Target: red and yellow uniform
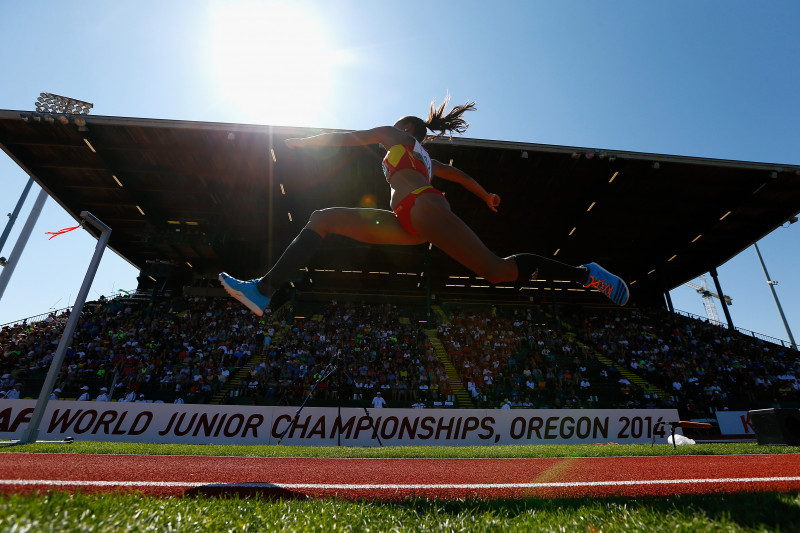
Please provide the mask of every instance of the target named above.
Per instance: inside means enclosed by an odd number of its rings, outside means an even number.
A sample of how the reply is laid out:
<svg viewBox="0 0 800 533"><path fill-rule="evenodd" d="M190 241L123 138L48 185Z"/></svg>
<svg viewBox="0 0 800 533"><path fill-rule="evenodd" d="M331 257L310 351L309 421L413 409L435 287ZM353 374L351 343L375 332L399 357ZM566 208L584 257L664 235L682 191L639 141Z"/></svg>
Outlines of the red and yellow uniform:
<svg viewBox="0 0 800 533"><path fill-rule="evenodd" d="M401 226L408 232L415 235L419 233L413 228L410 217L411 208L412 208L418 196L429 193L438 194L443 197L445 195L430 185L426 185L413 191L401 200L395 207L393 211L395 214Z"/></svg>
<svg viewBox="0 0 800 533"><path fill-rule="evenodd" d="M433 176L433 166L429 154L416 139L414 144L400 144L391 146L383 160L383 168L387 181L391 184L391 179L395 172L402 169L409 169L417 171L424 176L429 184ZM444 196L441 192L428 184L413 191L401 200L393 210L401 226L408 232L412 234L418 233L413 227L410 218L411 209L419 195L432 193Z"/></svg>
<svg viewBox="0 0 800 533"><path fill-rule="evenodd" d="M383 169L387 180L390 184L393 175L397 170L406 169L411 169L416 171L425 176L426 180L430 183L432 179L432 162L430 156L418 141L415 141L414 145L408 144L400 144L392 146L387 152L383 160Z"/></svg>

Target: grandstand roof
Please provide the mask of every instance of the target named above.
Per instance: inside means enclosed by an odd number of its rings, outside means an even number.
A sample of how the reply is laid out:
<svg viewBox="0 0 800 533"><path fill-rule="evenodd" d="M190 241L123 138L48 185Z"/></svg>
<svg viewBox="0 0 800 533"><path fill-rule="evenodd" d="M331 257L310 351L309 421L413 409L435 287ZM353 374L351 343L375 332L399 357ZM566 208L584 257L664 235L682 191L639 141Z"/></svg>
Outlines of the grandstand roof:
<svg viewBox="0 0 800 533"><path fill-rule="evenodd" d="M148 276L176 275L213 278L220 269L242 277L259 274L274 261L304 225L313 210L334 206L388 208L388 187L381 171L379 146L288 151L283 139L319 133L317 129L94 116L87 116L85 129L70 123L23 120L20 111L0 110L0 146L77 220L81 211L89 211L113 229L109 246L142 271L142 284ZM470 193L449 182L433 183L447 194L453 209L500 256L526 251L576 264L595 260L630 281L634 301L653 303L668 290L717 267L800 212L800 169L796 166L463 138L440 139L428 145L432 157L466 171L503 200L496 215ZM521 292L491 287L435 249L429 252L427 246L403 247L364 245L333 236L311 264L305 287L324 292L344 288L366 292L424 295L428 275L433 293L445 298L548 300L548 282L533 283ZM595 294L556 283L563 296L583 303L602 302Z"/></svg>

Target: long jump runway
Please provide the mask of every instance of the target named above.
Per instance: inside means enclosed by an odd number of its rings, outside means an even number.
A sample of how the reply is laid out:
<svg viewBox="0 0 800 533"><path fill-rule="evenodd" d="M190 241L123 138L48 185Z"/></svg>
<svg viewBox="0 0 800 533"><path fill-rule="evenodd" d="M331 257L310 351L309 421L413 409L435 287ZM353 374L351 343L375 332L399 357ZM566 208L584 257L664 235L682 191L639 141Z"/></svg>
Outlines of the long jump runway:
<svg viewBox="0 0 800 533"><path fill-rule="evenodd" d="M212 495L216 496L257 494L277 498L333 497L358 500L401 499L416 497L444 499L477 498L656 496L764 491L800 491L800 455L681 456L531 459L363 459L273 458L2 453L0 457L0 493L32 493L56 490L88 492L109 491L137 491L155 496Z"/></svg>

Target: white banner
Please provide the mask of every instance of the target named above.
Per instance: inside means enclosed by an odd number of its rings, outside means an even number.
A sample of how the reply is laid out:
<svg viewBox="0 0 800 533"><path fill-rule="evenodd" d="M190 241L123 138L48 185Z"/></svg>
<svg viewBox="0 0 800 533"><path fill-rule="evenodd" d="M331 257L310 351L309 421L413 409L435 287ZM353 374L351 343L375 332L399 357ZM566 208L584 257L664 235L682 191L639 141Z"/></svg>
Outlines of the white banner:
<svg viewBox="0 0 800 533"><path fill-rule="evenodd" d="M305 407L280 444L324 446L375 446L379 444L395 446L421 445L568 444L613 442L623 444L664 442L670 432L662 423L678 420L677 409L638 410L465 410L443 409L369 409L369 415L361 408L342 408L340 421L337 408ZM39 440L60 440L70 436L76 440L198 444L276 444L297 412L297 407L270 407L79 402L75 401L49 401L39 429ZM20 439L35 408L35 400L0 400L0 439Z"/></svg>
<svg viewBox="0 0 800 533"><path fill-rule="evenodd" d="M720 431L722 435L750 435L755 437L755 433L754 428L750 419L750 415L748 411L716 411L716 417L719 425Z"/></svg>

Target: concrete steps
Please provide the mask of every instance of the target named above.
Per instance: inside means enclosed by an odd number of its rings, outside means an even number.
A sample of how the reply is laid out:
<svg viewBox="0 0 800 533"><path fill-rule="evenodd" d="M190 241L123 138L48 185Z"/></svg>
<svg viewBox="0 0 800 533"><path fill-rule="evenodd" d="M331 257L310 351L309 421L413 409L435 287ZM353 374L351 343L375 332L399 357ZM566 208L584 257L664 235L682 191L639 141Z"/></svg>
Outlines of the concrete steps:
<svg viewBox="0 0 800 533"><path fill-rule="evenodd" d="M209 403L217 405L224 403L225 399L233 395L234 391L238 391L242 380L246 380L249 376L250 369L266 361L264 345L257 345L254 353L247 363L238 369L236 373L231 375L223 388L221 388ZM276 327L274 336L271 341L271 345L281 341L286 333L291 328L291 324L288 324L282 328ZM272 315L277 317L283 311L289 307L288 301ZM276 322L272 325L279 326L280 322Z"/></svg>
<svg viewBox="0 0 800 533"><path fill-rule="evenodd" d="M459 408L475 408L473 400L469 392L464 385L444 346L437 336L437 330L431 329L425 331L437 357L444 367L445 371L449 378L450 388L456 399Z"/></svg>

